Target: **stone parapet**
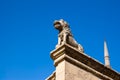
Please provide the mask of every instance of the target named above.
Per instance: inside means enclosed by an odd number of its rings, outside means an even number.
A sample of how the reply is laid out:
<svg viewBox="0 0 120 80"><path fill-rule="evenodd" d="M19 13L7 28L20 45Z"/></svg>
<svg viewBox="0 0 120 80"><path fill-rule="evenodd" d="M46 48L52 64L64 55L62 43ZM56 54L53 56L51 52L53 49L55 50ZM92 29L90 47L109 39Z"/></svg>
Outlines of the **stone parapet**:
<svg viewBox="0 0 120 80"><path fill-rule="evenodd" d="M69 62L69 63L78 67L81 69L82 69L88 72L93 74L93 75L98 77L99 79L106 80L120 80L120 74L112 69L105 66L96 60L95 60L89 56L85 54L80 52L80 51L73 47L68 44L66 44L59 46L59 47L51 52L51 57L54 61L54 65L57 66L62 62L65 61Z"/></svg>

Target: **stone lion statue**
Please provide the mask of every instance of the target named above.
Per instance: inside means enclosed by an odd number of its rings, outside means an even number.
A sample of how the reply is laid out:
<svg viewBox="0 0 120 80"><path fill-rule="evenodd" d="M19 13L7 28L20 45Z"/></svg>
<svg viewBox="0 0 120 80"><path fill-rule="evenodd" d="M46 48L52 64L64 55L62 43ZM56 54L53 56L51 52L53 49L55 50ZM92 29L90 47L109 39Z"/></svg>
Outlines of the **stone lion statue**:
<svg viewBox="0 0 120 80"><path fill-rule="evenodd" d="M62 19L58 20L55 20L54 23L55 30L56 28L59 32L58 37L58 45L57 43L56 48L60 46L61 45L66 44L64 43L68 44L77 49L82 53L84 53L83 47L79 44L77 43L73 37L72 32L71 34L70 28L67 22Z"/></svg>

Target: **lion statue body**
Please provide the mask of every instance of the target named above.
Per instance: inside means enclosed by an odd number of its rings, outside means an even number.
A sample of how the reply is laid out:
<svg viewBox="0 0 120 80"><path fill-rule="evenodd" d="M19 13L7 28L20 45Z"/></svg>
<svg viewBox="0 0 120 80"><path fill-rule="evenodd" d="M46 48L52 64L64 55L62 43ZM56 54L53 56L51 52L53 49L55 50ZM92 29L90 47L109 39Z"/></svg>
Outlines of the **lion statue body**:
<svg viewBox="0 0 120 80"><path fill-rule="evenodd" d="M58 38L58 45L57 43L56 48L60 46L61 45L66 44L64 43L68 44L77 49L82 53L84 53L83 47L74 40L76 39L74 39L69 26L67 22L62 19L60 20L55 20L54 23L54 27L59 31Z"/></svg>

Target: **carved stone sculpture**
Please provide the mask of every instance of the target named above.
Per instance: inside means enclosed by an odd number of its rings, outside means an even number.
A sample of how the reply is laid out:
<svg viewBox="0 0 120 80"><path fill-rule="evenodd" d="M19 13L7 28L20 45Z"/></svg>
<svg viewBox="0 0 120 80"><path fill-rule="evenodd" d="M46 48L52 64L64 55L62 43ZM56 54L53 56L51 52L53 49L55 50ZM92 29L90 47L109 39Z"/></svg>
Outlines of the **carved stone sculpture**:
<svg viewBox="0 0 120 80"><path fill-rule="evenodd" d="M59 32L58 37L58 45L57 43L56 48L60 46L60 45L67 44L68 44L77 49L82 53L84 52L83 47L79 44L77 43L73 37L72 32L71 34L70 28L67 22L62 19L60 20L55 20L54 23L55 30L56 28Z"/></svg>

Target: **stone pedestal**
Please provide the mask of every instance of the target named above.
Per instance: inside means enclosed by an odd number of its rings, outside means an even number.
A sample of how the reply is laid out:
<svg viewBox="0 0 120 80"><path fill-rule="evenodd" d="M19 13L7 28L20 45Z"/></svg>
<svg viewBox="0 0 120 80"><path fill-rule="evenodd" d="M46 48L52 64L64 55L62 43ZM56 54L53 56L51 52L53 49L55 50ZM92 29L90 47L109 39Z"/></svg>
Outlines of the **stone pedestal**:
<svg viewBox="0 0 120 80"><path fill-rule="evenodd" d="M88 56L85 54L80 52L80 51L73 47L67 44L63 44L65 45L62 45L56 49L51 52L51 57L54 61L54 65L56 68L55 72L50 76L45 80L120 80L120 74L110 68L105 67L104 65Z"/></svg>

